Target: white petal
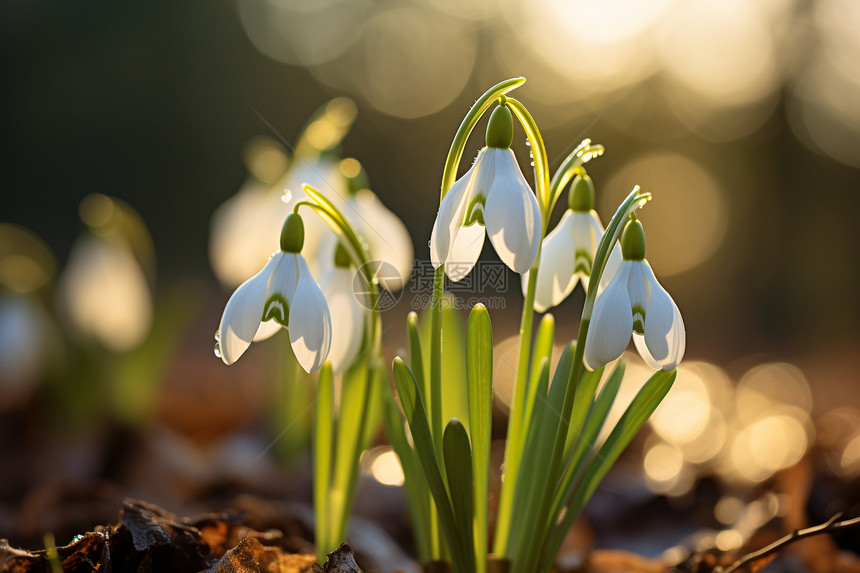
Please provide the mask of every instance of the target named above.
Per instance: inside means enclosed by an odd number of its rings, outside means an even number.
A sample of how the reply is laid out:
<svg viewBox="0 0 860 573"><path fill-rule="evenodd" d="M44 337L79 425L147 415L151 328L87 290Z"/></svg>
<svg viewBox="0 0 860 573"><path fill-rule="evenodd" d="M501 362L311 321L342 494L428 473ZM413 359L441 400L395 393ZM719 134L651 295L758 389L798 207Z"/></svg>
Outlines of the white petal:
<svg viewBox="0 0 860 573"><path fill-rule="evenodd" d="M258 342L269 338L279 331L283 328L280 324L273 320L262 321L255 335L254 334L253 342Z"/></svg>
<svg viewBox="0 0 860 573"><path fill-rule="evenodd" d="M644 341L650 355L661 368L668 371L674 370L683 357L685 351L686 337L684 324L679 310L670 296L657 281L649 265L644 263L645 273L650 289L650 299L645 320L645 328Z"/></svg>
<svg viewBox="0 0 860 573"><path fill-rule="evenodd" d="M281 261L283 254L279 252L272 257L262 270L239 286L227 302L221 320L219 328L220 338L220 353L225 364L232 364L241 356L251 343L260 326L263 310L265 304L267 284L272 271Z"/></svg>
<svg viewBox="0 0 860 573"><path fill-rule="evenodd" d="M415 258L411 238L404 224L395 214L385 207L373 192L365 189L357 192L350 204L354 209L358 229L367 242L372 259L385 262L392 266L399 276L386 276L392 273L380 273L379 279L382 286L391 291L399 291L410 277ZM344 212L352 221L348 207Z"/></svg>
<svg viewBox="0 0 860 573"><path fill-rule="evenodd" d="M631 269L630 262L625 260L615 278L597 299L593 311L584 353L584 359L587 366L593 370L598 369L621 355L629 343L631 335L633 322L627 284Z"/></svg>
<svg viewBox="0 0 860 573"><path fill-rule="evenodd" d="M521 274L529 270L536 259L540 244L541 220L539 208L536 198L520 170L512 150L489 149L487 153L496 155L495 173L492 186L488 193L484 215L488 235L499 257L508 267Z"/></svg>
<svg viewBox="0 0 860 573"><path fill-rule="evenodd" d="M603 275L602 273L598 291L598 293L605 289L617 272L623 260L623 258L619 242L617 240L613 246L604 268Z"/></svg>
<svg viewBox="0 0 860 573"><path fill-rule="evenodd" d="M331 347L328 358L335 373L343 371L353 363L360 348L364 333L366 309L357 299L353 290L353 283L354 271L343 268L335 268L321 280L321 287L329 308L332 322L332 336Z"/></svg>
<svg viewBox="0 0 860 573"><path fill-rule="evenodd" d="M475 186L475 175L487 154L482 150L469 170L453 184L441 202L431 234L430 247L431 262L436 269L447 260L457 234L461 229L466 210L473 194Z"/></svg>
<svg viewBox="0 0 860 573"><path fill-rule="evenodd" d="M460 280L469 274L479 258L484 243L485 229L480 224L476 223L467 227L461 227L451 248L450 253L445 263L445 273L451 280L455 282Z"/></svg>
<svg viewBox="0 0 860 573"><path fill-rule="evenodd" d="M586 213L582 212L574 212L572 229L573 233L573 242L571 246L575 253L577 274L582 275L583 287L587 290L597 248L598 242L604 232L596 212L592 210Z"/></svg>
<svg viewBox="0 0 860 573"><path fill-rule="evenodd" d="M541 249L539 269L536 284L534 307L536 311L543 312L561 303L575 288L579 275L574 273L575 264L574 227L576 221L575 214L572 210L568 209L563 215L558 225L545 238ZM530 272L522 275L524 295Z"/></svg>
<svg viewBox="0 0 860 573"><path fill-rule="evenodd" d="M662 367L660 363L653 357L647 347L644 336L634 332L633 335L634 345L645 363L651 368L655 370L660 370Z"/></svg>
<svg viewBox="0 0 860 573"><path fill-rule="evenodd" d="M306 262L301 255L296 255L298 266L298 283L290 303L289 332L292 348L299 363L307 373L311 373L319 369L327 358L331 347L332 325L330 313L325 297L311 275Z"/></svg>
<svg viewBox="0 0 860 573"><path fill-rule="evenodd" d="M262 316L265 321L273 320L285 327L288 323L288 318L292 299L298 283L299 273L299 259L303 259L300 255L293 253L280 253L280 262L272 270L267 285L266 296Z"/></svg>

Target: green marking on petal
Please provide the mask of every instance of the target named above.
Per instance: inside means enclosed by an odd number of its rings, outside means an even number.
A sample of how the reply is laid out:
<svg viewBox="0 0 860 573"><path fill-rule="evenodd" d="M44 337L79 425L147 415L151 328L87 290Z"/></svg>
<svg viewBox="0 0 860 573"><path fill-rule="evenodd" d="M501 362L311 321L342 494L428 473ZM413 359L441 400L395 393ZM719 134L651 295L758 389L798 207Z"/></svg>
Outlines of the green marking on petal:
<svg viewBox="0 0 860 573"><path fill-rule="evenodd" d="M262 321L274 320L284 327L288 327L289 306L284 296L280 293L275 293L266 300L262 318Z"/></svg>
<svg viewBox="0 0 860 573"><path fill-rule="evenodd" d="M640 305L637 304L632 307L632 312L634 320L633 327L633 331L640 335L644 335L644 323L646 312Z"/></svg>
<svg viewBox="0 0 860 573"><path fill-rule="evenodd" d="M478 193L469 204L467 208L467 213L463 225L467 227L477 223L485 227L484 218L484 210L486 198L483 194Z"/></svg>
<svg viewBox="0 0 860 573"><path fill-rule="evenodd" d="M588 251L581 249L577 249L575 252L575 264L573 273L581 272L590 277L593 262L592 258Z"/></svg>

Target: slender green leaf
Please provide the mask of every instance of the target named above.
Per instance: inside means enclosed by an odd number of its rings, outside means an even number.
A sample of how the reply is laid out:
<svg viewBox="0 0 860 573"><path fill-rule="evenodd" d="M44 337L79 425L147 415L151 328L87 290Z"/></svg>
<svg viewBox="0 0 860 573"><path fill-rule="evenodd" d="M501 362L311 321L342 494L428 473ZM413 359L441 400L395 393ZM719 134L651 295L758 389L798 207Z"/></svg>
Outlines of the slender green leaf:
<svg viewBox="0 0 860 573"><path fill-rule="evenodd" d="M432 404L427 404L429 393L429 378L423 357L424 350L422 346L421 333L419 332L418 317L415 312L410 312L407 316L407 330L409 346L409 363L411 371L413 372L426 405L431 409Z"/></svg>
<svg viewBox="0 0 860 573"><path fill-rule="evenodd" d="M332 515L328 504L332 465L334 409L333 375L330 363L326 362L321 369L317 385L317 397L315 407L313 451L314 476L313 483L313 495L315 518L315 542L319 561L323 562L327 553L336 549L335 542L330 537L332 533L331 519Z"/></svg>
<svg viewBox="0 0 860 573"><path fill-rule="evenodd" d="M472 449L472 470L475 486L475 524L474 539L477 573L486 573L486 556L488 552L488 530L489 462L492 431L493 390L492 383L493 349L492 327L489 314L486 308L479 304L474 307L469 316L467 328L467 366L470 428Z"/></svg>
<svg viewBox="0 0 860 573"><path fill-rule="evenodd" d="M651 376L634 398L587 469L581 483L576 489L564 517L558 525L559 531L567 531L605 475L638 432L671 388L676 377L677 371L666 372L661 370ZM544 560L558 552L564 535L555 535L553 546L547 545L543 556Z"/></svg>
<svg viewBox="0 0 860 573"><path fill-rule="evenodd" d="M604 367L594 371L584 371L577 386L575 394L573 407L570 420L565 454L569 455L578 444L582 443L582 438L581 434L585 421L587 415L593 403L596 390L604 371Z"/></svg>
<svg viewBox="0 0 860 573"><path fill-rule="evenodd" d="M552 364L552 351L554 342L555 326L555 321L552 314L546 312L543 316L539 325L533 348L532 364L526 396L526 404L523 413L523 426L528 428L533 408L535 397L538 393L536 385L539 379L540 362L543 358L547 358L550 364ZM548 389L544 389L541 395L546 397Z"/></svg>
<svg viewBox="0 0 860 573"><path fill-rule="evenodd" d="M574 489L587 468L589 459L586 455L596 452L595 442L614 401L623 378L625 367L624 360L618 362L589 411L586 422L576 446L566 459L563 474L558 487L551 514L557 516L561 514L563 508L573 493ZM546 524L546 534L550 536L549 543L553 542L552 536L557 532L563 536L566 532L557 531L556 521L551 521Z"/></svg>
<svg viewBox="0 0 860 573"><path fill-rule="evenodd" d="M556 429L560 421L560 412L569 374L572 364L575 342L571 342L565 348L559 360L552 384L546 389L548 382L548 368L545 376L539 376L535 385L544 389L535 392L535 399L531 418L534 422L524 429L526 436L523 444L509 451L510 457L514 457L519 462L512 468L506 467L502 485L500 505L496 525L496 538L493 550L498 554L510 557L517 549L513 540L524 535L533 536L533 532L514 532L514 521L513 516L517 516L516 522L521 525L520 513L525 502L521 497L519 483L524 472L529 472L523 467L529 465L522 459L525 452L529 451L528 434L535 431L536 426L544 427L547 422L552 422ZM541 371L543 375L543 361L540 362ZM543 480L549 479L544 473ZM546 420L547 415L552 418Z"/></svg>
<svg viewBox="0 0 860 573"><path fill-rule="evenodd" d="M556 368L549 390L547 394L547 398L554 412L559 416L564 402L565 393L569 382L570 373L573 367L573 361L576 348L576 340L569 342L563 351Z"/></svg>
<svg viewBox="0 0 860 573"><path fill-rule="evenodd" d="M352 511L358 474L360 457L365 448L368 434L367 425L371 416L371 405L374 373L368 366L367 360L360 360L343 375L340 405L337 421L334 467L333 492L330 509L338 526L335 533L335 541L342 541L346 536L349 517Z"/></svg>
<svg viewBox="0 0 860 573"><path fill-rule="evenodd" d="M440 557L433 552L431 537L430 506L432 501L424 474L416 453L409 444L404 428L400 410L391 392L386 392L383 397L384 407L384 422L387 439L398 456L404 475L404 485L411 519L420 562L425 563Z"/></svg>
<svg viewBox="0 0 860 573"><path fill-rule="evenodd" d="M540 502L549 487L554 489L555 478L546 474L546 461L551 453L555 434L558 428L559 416L547 399L538 398L535 402L534 411L531 424L527 429L516 486L512 513L514 517L510 527L510 539L507 545L509 552L505 556L516 562L521 557L526 554L541 521ZM548 385L549 369L549 362L545 357L541 362L541 385Z"/></svg>
<svg viewBox="0 0 860 573"><path fill-rule="evenodd" d="M462 543L458 540L456 524L451 503L440 468L423 401L419 392L416 380L406 364L399 357L394 359L392 367L396 386L411 433L416 452L420 461L431 492L436 503L441 524L457 571L468 571L464 567L468 559L463 553Z"/></svg>
<svg viewBox="0 0 860 573"><path fill-rule="evenodd" d="M462 546L463 553L468 561L468 571L475 571L475 553L473 541L474 523L474 503L472 471L471 466L472 462L468 435L464 427L457 419L453 417L449 422L444 433L443 446L448 483L457 529L457 537Z"/></svg>

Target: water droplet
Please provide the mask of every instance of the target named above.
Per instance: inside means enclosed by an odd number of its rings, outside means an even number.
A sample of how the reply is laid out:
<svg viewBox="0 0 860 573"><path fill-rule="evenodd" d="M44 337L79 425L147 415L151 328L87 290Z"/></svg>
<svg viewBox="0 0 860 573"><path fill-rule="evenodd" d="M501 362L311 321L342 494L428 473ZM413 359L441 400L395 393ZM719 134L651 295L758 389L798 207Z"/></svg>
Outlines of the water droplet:
<svg viewBox="0 0 860 573"><path fill-rule="evenodd" d="M216 342L214 346L214 353L217 358L222 358L222 354L220 346L220 342Z"/></svg>
<svg viewBox="0 0 860 573"><path fill-rule="evenodd" d="M217 329L214 335L214 338L216 342L220 342L221 338L220 332L220 328L218 331Z"/></svg>
<svg viewBox="0 0 860 573"><path fill-rule="evenodd" d="M534 161L531 161L530 164L531 167L534 167L535 165Z"/></svg>
<svg viewBox="0 0 860 573"><path fill-rule="evenodd" d="M285 203L289 203L292 199L293 198L292 191L288 189L287 188L281 198L281 200Z"/></svg>
<svg viewBox="0 0 860 573"><path fill-rule="evenodd" d="M427 246L430 247L431 247L431 242L433 241L429 240L428 241Z"/></svg>
<svg viewBox="0 0 860 573"><path fill-rule="evenodd" d="M525 145L530 147L531 145L531 144L530 140L527 139L525 143Z"/></svg>

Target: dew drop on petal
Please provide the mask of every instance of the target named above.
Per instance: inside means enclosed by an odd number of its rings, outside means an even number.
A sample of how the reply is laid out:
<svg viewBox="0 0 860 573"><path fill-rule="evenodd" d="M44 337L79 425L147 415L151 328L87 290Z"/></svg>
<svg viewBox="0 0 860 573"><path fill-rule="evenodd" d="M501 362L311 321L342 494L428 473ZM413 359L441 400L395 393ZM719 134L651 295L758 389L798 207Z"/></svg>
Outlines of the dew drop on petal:
<svg viewBox="0 0 860 573"><path fill-rule="evenodd" d="M216 342L214 346L214 353L217 358L222 358L222 355L220 346L220 342Z"/></svg>
<svg viewBox="0 0 860 573"><path fill-rule="evenodd" d="M281 198L281 200L285 203L289 203L292 199L293 198L292 191L288 189L287 188Z"/></svg>
<svg viewBox="0 0 860 573"><path fill-rule="evenodd" d="M432 241L430 240L428 240L427 246L430 247L431 247L431 245Z"/></svg>
<svg viewBox="0 0 860 573"><path fill-rule="evenodd" d="M531 146L531 142L527 139L525 143L525 145L530 147Z"/></svg>
<svg viewBox="0 0 860 573"><path fill-rule="evenodd" d="M220 343L221 337L220 333L220 329L219 329L215 331L214 337L215 341Z"/></svg>

